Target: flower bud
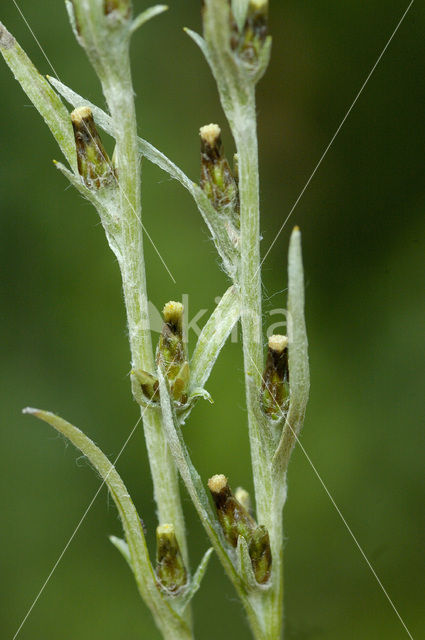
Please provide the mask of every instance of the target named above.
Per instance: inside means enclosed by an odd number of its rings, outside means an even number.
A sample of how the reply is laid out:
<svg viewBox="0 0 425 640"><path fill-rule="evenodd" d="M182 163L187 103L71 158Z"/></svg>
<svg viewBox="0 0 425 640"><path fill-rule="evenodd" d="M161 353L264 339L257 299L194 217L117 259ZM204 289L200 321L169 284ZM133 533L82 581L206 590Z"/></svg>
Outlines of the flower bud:
<svg viewBox="0 0 425 640"><path fill-rule="evenodd" d="M254 575L258 583L263 584L270 579L272 560L268 530L262 525L258 526L249 513L247 508L233 495L228 483L227 478L223 475L216 475L209 479L208 484L215 505L218 518L226 539L233 547L237 547L239 535L243 537L246 541ZM249 494L241 488L238 488L236 492L248 507Z"/></svg>
<svg viewBox="0 0 425 640"><path fill-rule="evenodd" d="M269 338L268 347L268 351L261 392L261 396L262 406L264 413L273 419L280 419L286 407L289 395L288 345L288 337L280 335L274 335Z"/></svg>
<svg viewBox="0 0 425 640"><path fill-rule="evenodd" d="M116 181L115 173L108 156L103 146L95 125L91 109L88 107L81 107L74 110L71 114L71 119L73 127L76 147L78 171L87 187L91 189L99 189L107 186Z"/></svg>
<svg viewBox="0 0 425 640"><path fill-rule="evenodd" d="M186 349L183 338L183 305L179 302L170 301L163 308L164 322L158 345L157 354L157 363L162 369L168 380L173 399L183 404L187 403L187 391L189 383L189 367Z"/></svg>
<svg viewBox="0 0 425 640"><path fill-rule="evenodd" d="M173 524L164 524L157 527L156 531L157 547L157 557L156 574L160 587L170 594L176 595L187 583L187 574L186 570L175 533Z"/></svg>
<svg viewBox="0 0 425 640"><path fill-rule="evenodd" d="M255 522L248 512L236 498L232 493L227 481L227 478L223 475L214 475L208 482L208 486L215 504L217 515L225 537L228 542L235 548L237 545L238 537L241 535L246 539L248 543L256 526Z"/></svg>
<svg viewBox="0 0 425 640"><path fill-rule="evenodd" d="M250 0L248 6L244 25L242 29L235 34L234 26L232 30L231 48L236 51L242 60L249 64L255 64L258 60L267 36L268 26L268 0Z"/></svg>
<svg viewBox="0 0 425 640"><path fill-rule="evenodd" d="M248 545L249 554L251 559L252 566L256 580L260 584L266 583L270 578L271 573L272 559L269 534L266 528L262 525L259 525L254 531Z"/></svg>
<svg viewBox="0 0 425 640"><path fill-rule="evenodd" d="M237 185L228 162L222 151L221 130L217 124L209 124L200 128L201 146L201 176L200 185L218 212L229 215L238 220L239 220L239 197Z"/></svg>

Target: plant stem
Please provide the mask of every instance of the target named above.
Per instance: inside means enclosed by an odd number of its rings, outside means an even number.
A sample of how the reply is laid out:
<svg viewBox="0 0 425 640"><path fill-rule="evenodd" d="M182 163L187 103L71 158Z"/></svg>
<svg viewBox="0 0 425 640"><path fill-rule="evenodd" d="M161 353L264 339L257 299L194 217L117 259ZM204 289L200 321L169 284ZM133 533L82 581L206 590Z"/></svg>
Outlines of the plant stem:
<svg viewBox="0 0 425 640"><path fill-rule="evenodd" d="M122 236L122 252L119 259L123 283L123 289L127 315L132 363L133 368L154 372L155 368L152 347L148 309L146 278L143 253L143 231L141 221L141 171L138 147L136 117L128 55L121 66L119 76L111 75L104 84L104 89L113 122L116 142L115 157L120 187ZM156 408L147 408L142 411L145 436L154 489L154 495L158 510L159 524L170 523L174 525L186 567L188 567L188 552L176 468L169 450L163 430L160 411Z"/></svg>
<svg viewBox="0 0 425 640"><path fill-rule="evenodd" d="M249 431L258 523L266 526L269 532L273 559L273 580L271 588L262 595L264 633L261 640L280 640L282 635L283 589L283 537L282 512L285 496L284 484L278 485L275 480L270 462L273 449L273 440L260 407L260 391L263 366L261 279L260 258L259 172L254 87L246 105L239 105L240 111L237 117L232 118L234 124L233 131L237 147L239 166L239 185L241 216L241 265L239 277L241 298L244 364Z"/></svg>
<svg viewBox="0 0 425 640"><path fill-rule="evenodd" d="M262 442L260 409L259 404L259 391L261 384L261 374L263 367L262 340L262 326L261 317L262 311L259 237L260 231L259 206L258 149L256 127L254 90L253 90L248 103L243 109L243 115L234 118L234 135L238 154L241 227L241 264L239 278L241 301L241 319L243 335L243 346L246 395L256 496L262 494L262 474L261 446ZM257 503L257 509L262 507Z"/></svg>

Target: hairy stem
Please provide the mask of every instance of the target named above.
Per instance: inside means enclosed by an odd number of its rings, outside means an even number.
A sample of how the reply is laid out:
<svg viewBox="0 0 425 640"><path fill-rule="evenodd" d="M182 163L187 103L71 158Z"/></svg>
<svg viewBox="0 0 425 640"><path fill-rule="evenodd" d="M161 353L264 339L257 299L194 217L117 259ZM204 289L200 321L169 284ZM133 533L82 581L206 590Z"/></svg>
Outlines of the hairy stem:
<svg viewBox="0 0 425 640"><path fill-rule="evenodd" d="M239 161L239 182L241 213L241 265L239 277L242 310L241 317L243 336L244 365L249 432L258 522L266 526L269 532L273 561L272 587L262 595L263 640L280 640L282 633L283 601L283 537L282 512L284 501L284 485L276 485L270 463L273 440L259 403L263 364L261 277L260 260L260 245L259 179L258 152L254 89L246 105L240 105L240 113L234 120L233 131L236 143Z"/></svg>
<svg viewBox="0 0 425 640"><path fill-rule="evenodd" d="M262 309L259 237L259 197L258 152L255 111L255 99L253 94L243 112L243 116L235 118L234 132L239 161L239 178L241 229L241 262L239 278L241 301L241 319L243 335L244 369L245 373L246 395L251 444L253 457L254 478L256 494L262 495L262 470L263 462L257 454L262 448L261 419L259 403L259 389L261 385L261 374L263 367L261 310ZM257 504L257 509L261 508L261 504Z"/></svg>
<svg viewBox="0 0 425 640"><path fill-rule="evenodd" d="M127 55L125 62L121 67L119 76L109 76L104 83L104 90L112 118L116 142L115 159L119 179L122 223L122 252L119 258L128 323L130 345L133 368L145 370L151 372L155 370L148 313L148 305L146 277L143 253L143 231L141 221L141 196L140 192L141 176L140 158L138 150L137 127L129 60ZM188 556L183 514L180 497L176 469L168 447L162 426L161 414L157 408L148 408L143 411L143 422L159 522L173 524L186 566L188 566Z"/></svg>

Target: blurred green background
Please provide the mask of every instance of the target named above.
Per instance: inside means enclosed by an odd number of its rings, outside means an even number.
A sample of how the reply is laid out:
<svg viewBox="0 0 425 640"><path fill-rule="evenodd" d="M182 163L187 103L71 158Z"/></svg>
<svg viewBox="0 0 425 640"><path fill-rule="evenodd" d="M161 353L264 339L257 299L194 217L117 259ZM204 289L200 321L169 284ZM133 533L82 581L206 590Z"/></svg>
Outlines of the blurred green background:
<svg viewBox="0 0 425 640"><path fill-rule="evenodd" d="M424 153L424 9L418 1L413 7L264 264L265 326L274 321L268 312L285 304L287 243L293 223L302 226L312 381L311 399L301 440L415 638L423 637L424 483L423 359ZM54 170L51 159L61 157L46 127L1 60L0 69L1 381L1 637L11 639L100 483L83 458L45 425L20 414L21 407L32 405L52 409L85 429L111 458L117 454L139 414L129 392L129 357L118 270L94 211ZM274 36L273 60L258 92L263 242L265 253L408 4L400 0L383 2L276 0L271 3L271 31ZM286 544L286 638L403 640L407 635L299 448L290 465L288 502L285 510ZM108 541L108 533L121 534L116 511L104 490L97 500L20 633L21 640L159 638L125 563ZM132 51L140 132L196 178L199 173L198 127L213 120L222 123L228 156L234 151L207 65L181 27L200 28L199 1L170 1L170 10L135 35ZM162 172L143 162L144 222L177 280L175 286L148 243L146 249L150 299L159 309L166 300L189 294L191 317L201 308L213 309L214 300L228 285L199 214L189 196ZM239 343L226 345L208 385L216 404L199 403L184 431L192 454L204 480L216 472L227 473L233 486L251 484ZM90 100L104 105L96 78L72 35L62 2L21 0L20 5L61 79ZM249 631L232 588L214 557L195 603L197 637L202 640L249 638ZM152 546L156 521L143 435L139 429L117 465L145 521ZM3 0L0 16L44 74L51 71L11 0ZM188 498L184 497L193 567L209 544ZM148 6L135 0L136 11Z"/></svg>

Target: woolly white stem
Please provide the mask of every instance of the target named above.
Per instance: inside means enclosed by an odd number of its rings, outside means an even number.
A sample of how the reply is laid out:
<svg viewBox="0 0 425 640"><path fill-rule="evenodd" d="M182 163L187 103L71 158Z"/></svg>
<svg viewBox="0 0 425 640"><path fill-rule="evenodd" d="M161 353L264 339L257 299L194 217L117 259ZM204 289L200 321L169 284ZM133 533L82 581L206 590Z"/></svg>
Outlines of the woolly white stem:
<svg viewBox="0 0 425 640"><path fill-rule="evenodd" d="M122 225L122 253L119 259L122 274L124 298L126 307L133 368L154 372L154 364L148 310L148 303L142 238L140 180L141 176L137 136L136 116L128 55L120 70L120 75L110 77L104 83L104 90L112 118L116 143L115 156L120 184L120 194ZM156 408L144 410L143 422L147 447L153 482L155 499L158 509L158 518L160 523L173 523L186 566L188 566L188 553L176 469L166 441L161 422L161 414Z"/></svg>
<svg viewBox="0 0 425 640"><path fill-rule="evenodd" d="M271 462L272 441L265 419L260 407L260 392L263 368L262 319L260 252L259 181L255 104L253 92L248 106L241 110L243 117L235 120L234 132L239 161L239 180L241 215L241 267L240 271L241 317L243 336L244 365L248 418L257 515L258 522L265 525L269 532L273 560L272 587L262 595L261 614L263 626L262 640L280 640L282 633L283 611L283 535L282 512L285 496L284 485L276 485L272 471Z"/></svg>

